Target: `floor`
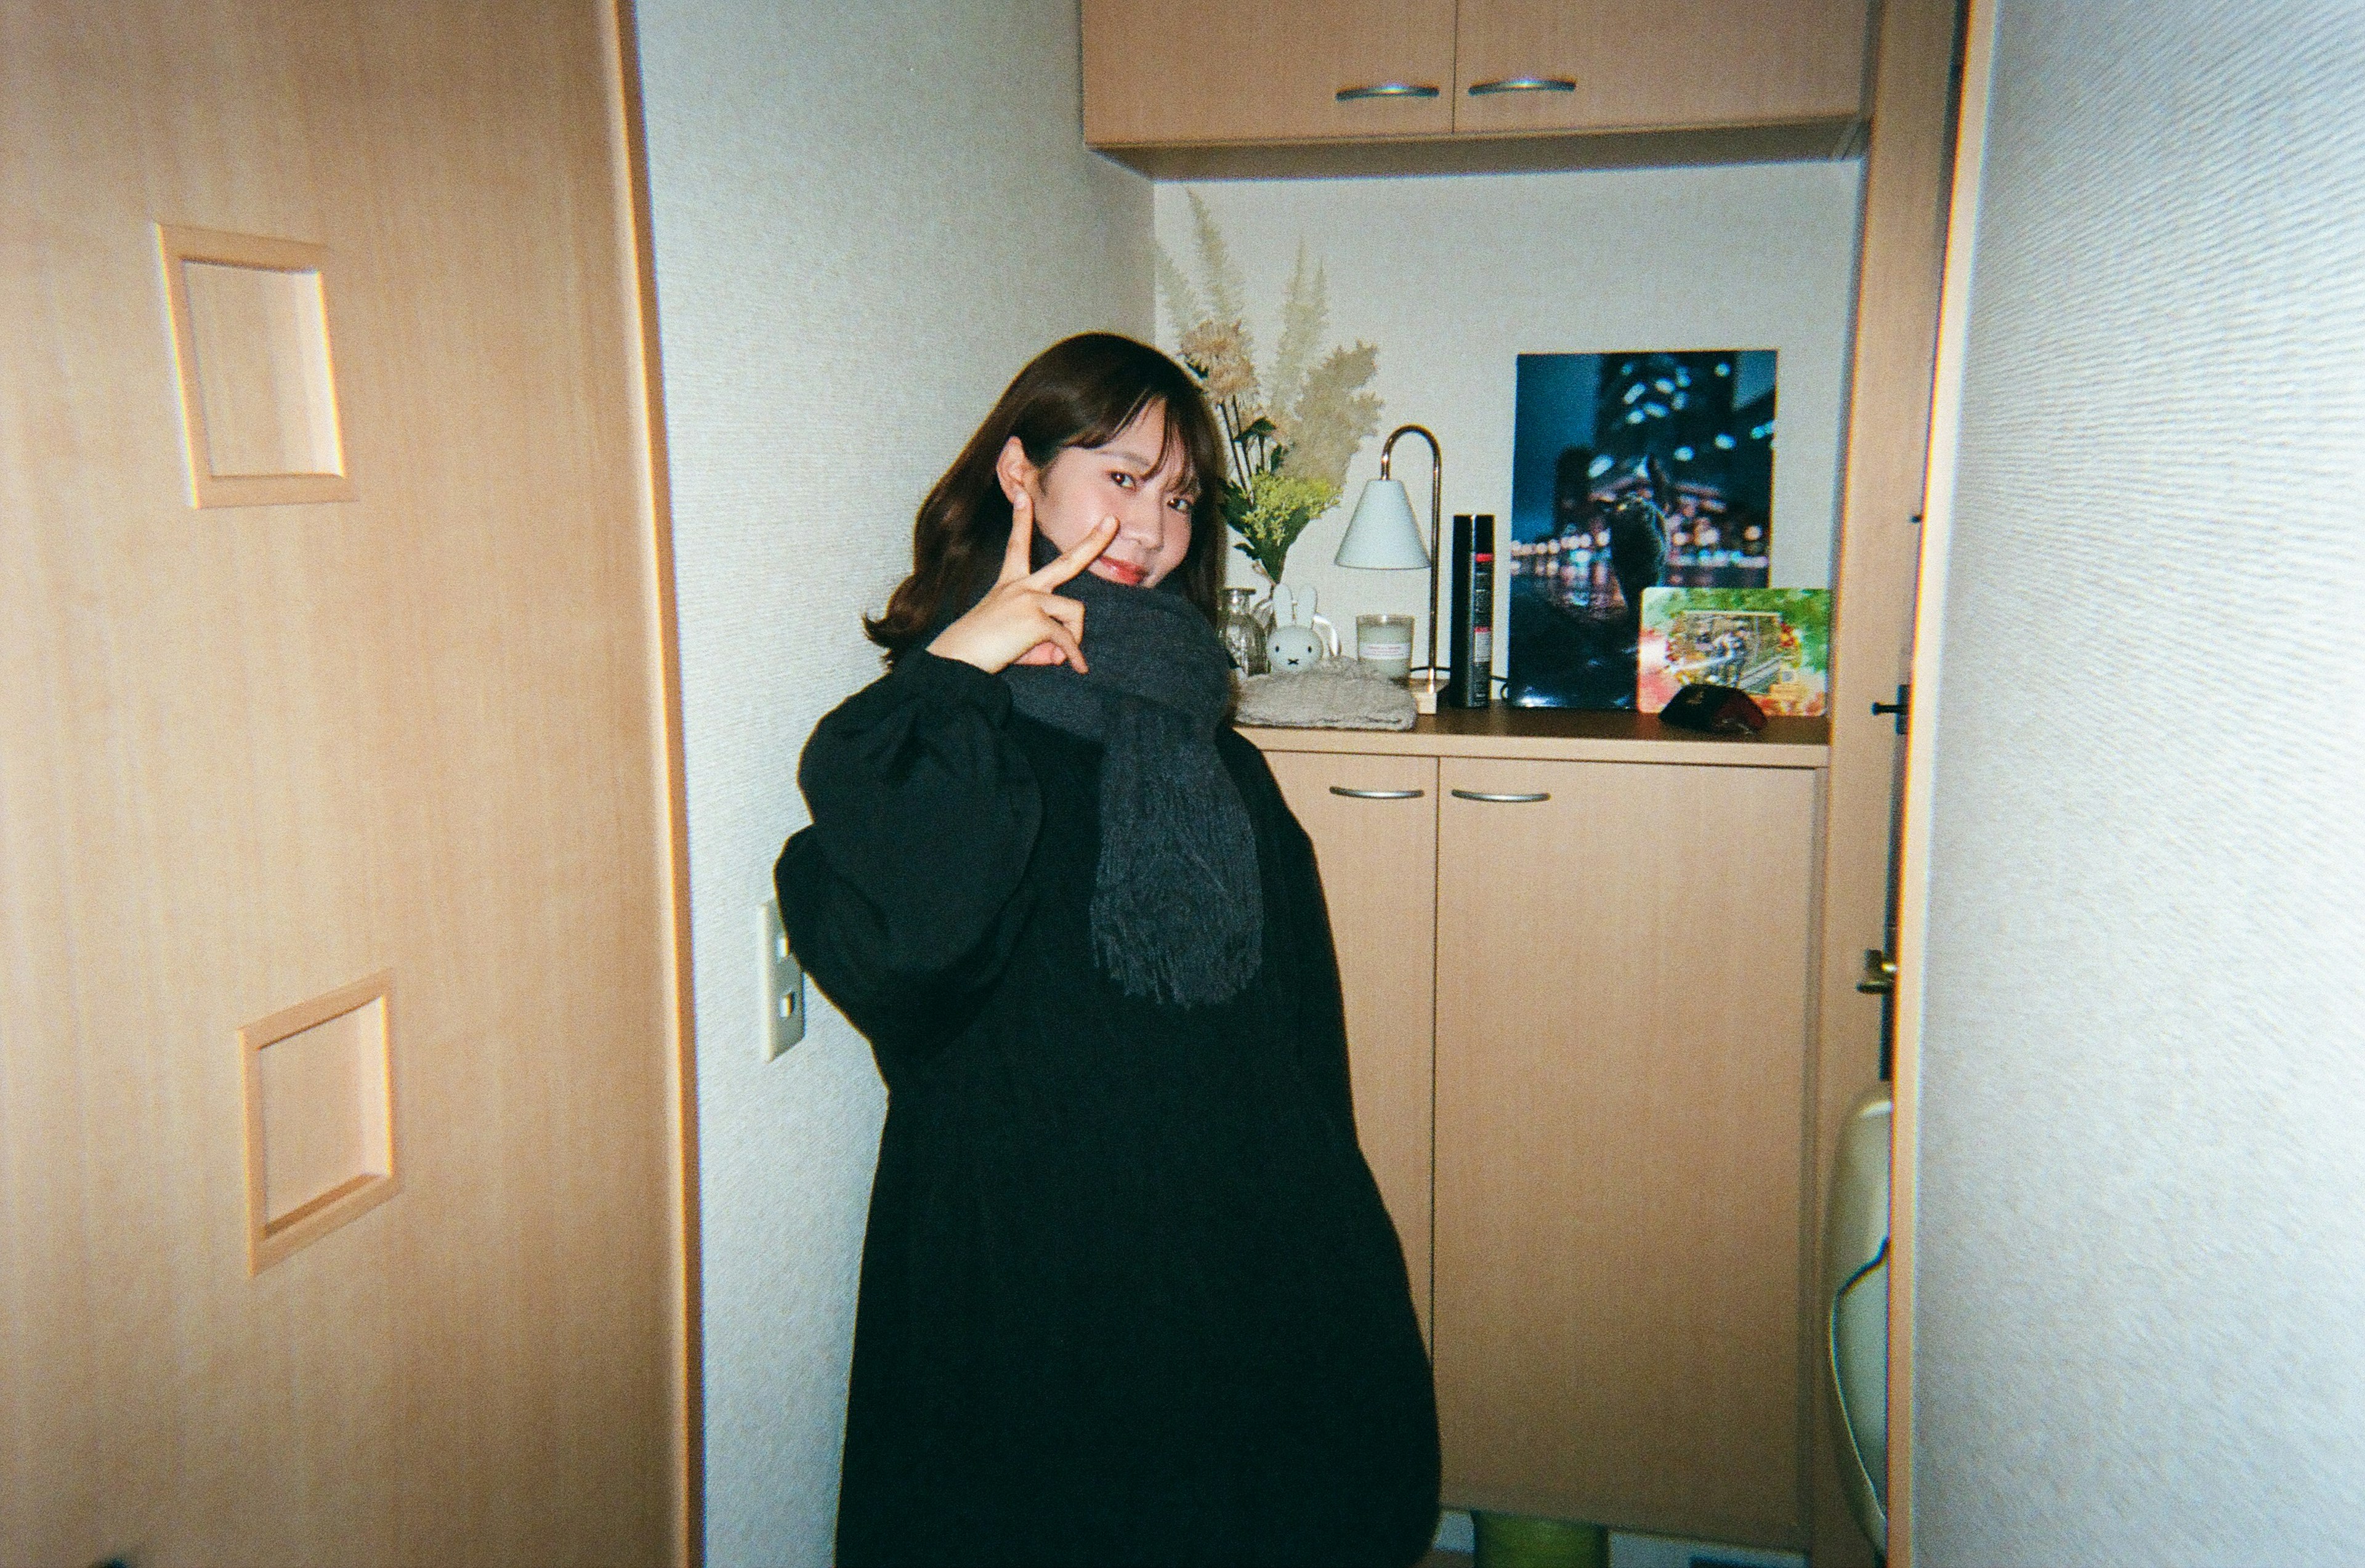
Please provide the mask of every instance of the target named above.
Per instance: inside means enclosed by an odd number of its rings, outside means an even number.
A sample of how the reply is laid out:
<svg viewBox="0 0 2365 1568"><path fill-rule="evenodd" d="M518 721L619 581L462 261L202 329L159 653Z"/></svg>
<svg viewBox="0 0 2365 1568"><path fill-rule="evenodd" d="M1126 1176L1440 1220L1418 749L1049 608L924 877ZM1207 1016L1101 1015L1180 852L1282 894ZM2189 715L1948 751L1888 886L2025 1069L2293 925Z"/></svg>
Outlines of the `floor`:
<svg viewBox="0 0 2365 1568"><path fill-rule="evenodd" d="M1694 1562L1706 1561L1738 1568L1808 1568L1807 1559L1799 1554L1641 1535L1613 1533L1610 1539L1612 1568L1683 1568ZM1418 1563L1416 1568L1475 1568L1472 1553L1437 1546ZM1468 1540L1466 1525L1460 1539Z"/></svg>

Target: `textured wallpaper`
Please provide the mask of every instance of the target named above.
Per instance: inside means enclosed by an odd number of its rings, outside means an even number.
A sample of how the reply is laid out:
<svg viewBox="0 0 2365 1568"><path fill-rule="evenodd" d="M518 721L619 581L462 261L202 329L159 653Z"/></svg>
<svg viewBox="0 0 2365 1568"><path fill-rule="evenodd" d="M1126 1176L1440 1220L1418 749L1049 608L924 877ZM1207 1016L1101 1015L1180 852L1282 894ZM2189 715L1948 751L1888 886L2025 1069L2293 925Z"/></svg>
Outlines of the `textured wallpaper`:
<svg viewBox="0 0 2365 1568"><path fill-rule="evenodd" d="M1916 1562L1954 1564L2365 1562L2365 8L2328 2L2231 6L2184 0L2005 0L2001 14L1976 255L1948 596L1936 737L1920 1175Z"/></svg>
<svg viewBox="0 0 2365 1568"><path fill-rule="evenodd" d="M857 626L908 566L911 517L921 497L1023 361L1062 334L1093 328L1151 330L1149 185L1082 150L1079 129L1077 11L1072 0L870 0L851 7L784 0L639 0L673 490L686 721L704 1234L709 1561L719 1568L829 1562L858 1253L884 1097L865 1046L815 992L808 1038L781 1061L763 1064L758 912L781 841L804 821L793 767L815 720L880 669Z"/></svg>

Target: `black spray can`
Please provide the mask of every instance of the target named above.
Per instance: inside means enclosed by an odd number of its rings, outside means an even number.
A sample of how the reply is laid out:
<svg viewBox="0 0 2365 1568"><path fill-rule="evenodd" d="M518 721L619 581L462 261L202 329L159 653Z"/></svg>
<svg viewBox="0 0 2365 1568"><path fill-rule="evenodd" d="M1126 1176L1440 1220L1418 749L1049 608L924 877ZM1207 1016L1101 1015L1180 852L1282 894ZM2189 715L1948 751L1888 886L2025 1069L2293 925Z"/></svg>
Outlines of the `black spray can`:
<svg viewBox="0 0 2365 1568"><path fill-rule="evenodd" d="M1495 518L1494 514L1457 514L1452 523L1450 643L1450 675L1440 694L1440 704L1459 708L1478 708L1490 706L1493 679L1492 621Z"/></svg>

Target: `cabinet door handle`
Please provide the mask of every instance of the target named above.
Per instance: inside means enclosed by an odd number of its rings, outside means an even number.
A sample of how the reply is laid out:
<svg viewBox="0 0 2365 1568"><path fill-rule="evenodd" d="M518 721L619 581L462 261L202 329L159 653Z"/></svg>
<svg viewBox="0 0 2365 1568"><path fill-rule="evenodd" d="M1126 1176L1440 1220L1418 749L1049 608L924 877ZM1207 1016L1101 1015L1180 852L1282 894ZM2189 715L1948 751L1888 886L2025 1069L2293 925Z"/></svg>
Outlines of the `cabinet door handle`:
<svg viewBox="0 0 2365 1568"><path fill-rule="evenodd" d="M1450 791L1453 797L1466 801L1493 803L1536 803L1549 801L1551 797L1549 791L1523 792L1485 792L1468 790L1456 788Z"/></svg>
<svg viewBox="0 0 2365 1568"><path fill-rule="evenodd" d="M1515 93L1560 93L1575 91L1575 84L1569 79L1534 76L1515 76L1474 84L1467 89L1469 95L1476 96Z"/></svg>
<svg viewBox="0 0 2365 1568"><path fill-rule="evenodd" d="M1423 798L1426 792L1421 790L1373 790L1354 789L1342 786L1330 786L1330 794L1357 800L1389 801L1413 800Z"/></svg>
<svg viewBox="0 0 2365 1568"><path fill-rule="evenodd" d="M1434 85L1391 81L1339 89L1334 95L1337 102L1390 98L1435 99L1440 95L1440 89Z"/></svg>

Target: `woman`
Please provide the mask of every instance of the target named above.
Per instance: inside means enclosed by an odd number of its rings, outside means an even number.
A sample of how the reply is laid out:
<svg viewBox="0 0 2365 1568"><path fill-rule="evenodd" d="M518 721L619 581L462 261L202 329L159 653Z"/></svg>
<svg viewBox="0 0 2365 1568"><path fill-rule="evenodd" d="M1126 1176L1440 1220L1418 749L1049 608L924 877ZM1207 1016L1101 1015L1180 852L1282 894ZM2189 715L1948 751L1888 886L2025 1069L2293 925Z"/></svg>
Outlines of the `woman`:
<svg viewBox="0 0 2365 1568"><path fill-rule="evenodd" d="M782 912L804 967L869 1040L890 1094L862 1269L836 1543L842 1564L1409 1564L1424 1553L1437 1520L1434 1400L1399 1245L1355 1141L1335 957L1311 851L1257 751L1227 728L1229 673L1211 621L1221 562L1220 443L1196 387L1155 349L1096 333L1059 342L1024 369L919 510L913 572L869 630L891 670L821 722L800 767L813 825L790 839L776 872Z"/></svg>

